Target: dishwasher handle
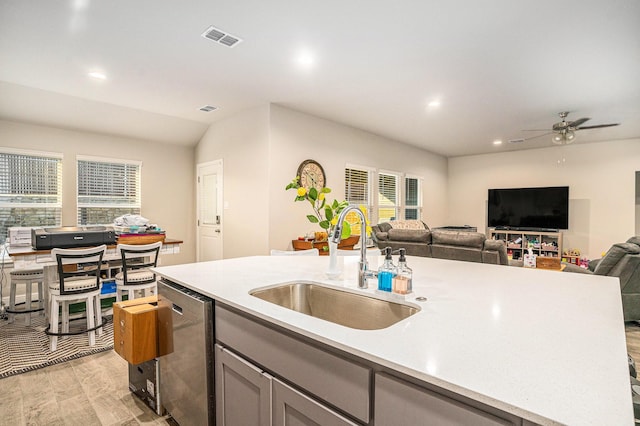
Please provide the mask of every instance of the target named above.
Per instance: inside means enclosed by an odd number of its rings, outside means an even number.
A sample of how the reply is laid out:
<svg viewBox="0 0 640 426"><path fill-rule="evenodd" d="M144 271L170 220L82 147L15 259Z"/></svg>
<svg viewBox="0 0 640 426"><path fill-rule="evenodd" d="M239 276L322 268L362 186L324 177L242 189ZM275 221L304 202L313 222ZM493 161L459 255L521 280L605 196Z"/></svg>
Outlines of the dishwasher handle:
<svg viewBox="0 0 640 426"><path fill-rule="evenodd" d="M172 303L172 310L178 314L182 316L183 314L183 308L180 306L174 303Z"/></svg>

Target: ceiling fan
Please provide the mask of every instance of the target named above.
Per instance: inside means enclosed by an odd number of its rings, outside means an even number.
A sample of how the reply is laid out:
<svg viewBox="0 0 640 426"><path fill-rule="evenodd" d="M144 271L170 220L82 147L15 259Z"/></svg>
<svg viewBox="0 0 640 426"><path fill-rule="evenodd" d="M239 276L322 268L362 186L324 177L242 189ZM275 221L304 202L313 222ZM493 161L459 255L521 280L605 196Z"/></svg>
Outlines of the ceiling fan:
<svg viewBox="0 0 640 426"><path fill-rule="evenodd" d="M615 123L586 126L581 126L590 119L585 117L572 121L567 121L566 119L569 113L567 110L559 113L561 120L560 122L553 124L550 132L547 130L524 130L527 131L547 131L547 133L524 139L525 140L531 139L553 134L552 140L554 144L562 145L565 144L569 144L573 142L575 138L575 131L582 130L617 126L621 123Z"/></svg>

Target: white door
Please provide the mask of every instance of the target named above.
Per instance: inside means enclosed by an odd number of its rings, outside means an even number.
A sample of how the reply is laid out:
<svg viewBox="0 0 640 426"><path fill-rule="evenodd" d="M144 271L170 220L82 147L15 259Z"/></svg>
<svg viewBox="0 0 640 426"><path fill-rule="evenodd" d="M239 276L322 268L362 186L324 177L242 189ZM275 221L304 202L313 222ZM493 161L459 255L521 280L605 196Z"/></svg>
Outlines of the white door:
<svg viewBox="0 0 640 426"><path fill-rule="evenodd" d="M215 161L197 165L197 262L223 259L223 218L222 214L223 210L222 206L223 194L223 167L222 160Z"/></svg>

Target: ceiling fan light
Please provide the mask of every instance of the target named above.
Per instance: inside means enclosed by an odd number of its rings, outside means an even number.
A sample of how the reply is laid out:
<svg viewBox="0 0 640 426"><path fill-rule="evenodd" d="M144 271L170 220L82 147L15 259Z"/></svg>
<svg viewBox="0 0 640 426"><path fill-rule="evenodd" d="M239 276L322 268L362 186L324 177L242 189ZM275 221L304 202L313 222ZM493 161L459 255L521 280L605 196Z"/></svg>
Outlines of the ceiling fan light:
<svg viewBox="0 0 640 426"><path fill-rule="evenodd" d="M552 139L553 143L558 144L562 144L564 139L562 134L561 133L557 133L555 134L554 134Z"/></svg>
<svg viewBox="0 0 640 426"><path fill-rule="evenodd" d="M573 142L575 138L575 134L574 131L564 129L554 134L552 140L554 144L562 145L563 144L568 144Z"/></svg>

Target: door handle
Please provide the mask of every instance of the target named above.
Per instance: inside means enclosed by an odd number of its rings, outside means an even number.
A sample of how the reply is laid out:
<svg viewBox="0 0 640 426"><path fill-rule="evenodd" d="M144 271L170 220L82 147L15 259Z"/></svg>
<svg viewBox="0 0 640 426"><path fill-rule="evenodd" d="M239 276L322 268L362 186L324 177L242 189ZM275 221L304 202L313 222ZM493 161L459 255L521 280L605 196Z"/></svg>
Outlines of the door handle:
<svg viewBox="0 0 640 426"><path fill-rule="evenodd" d="M220 233L222 231L220 229L216 229L215 231L216 233Z"/></svg>

